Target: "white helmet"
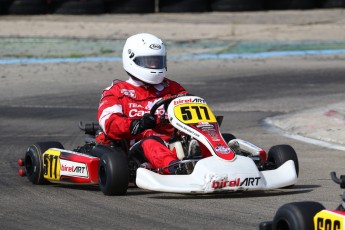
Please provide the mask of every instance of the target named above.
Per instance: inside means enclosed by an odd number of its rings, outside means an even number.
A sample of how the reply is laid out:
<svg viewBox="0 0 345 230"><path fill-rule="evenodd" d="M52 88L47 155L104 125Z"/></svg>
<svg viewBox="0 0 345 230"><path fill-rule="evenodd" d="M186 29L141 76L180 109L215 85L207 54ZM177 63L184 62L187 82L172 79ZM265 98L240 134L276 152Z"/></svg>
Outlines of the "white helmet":
<svg viewBox="0 0 345 230"><path fill-rule="evenodd" d="M128 38L124 46L122 56L124 69L131 75L141 80L146 83L151 84L158 84L162 82L166 75L167 68L166 59L166 51L165 46L161 40L157 37L151 34L143 33L135 35Z"/></svg>

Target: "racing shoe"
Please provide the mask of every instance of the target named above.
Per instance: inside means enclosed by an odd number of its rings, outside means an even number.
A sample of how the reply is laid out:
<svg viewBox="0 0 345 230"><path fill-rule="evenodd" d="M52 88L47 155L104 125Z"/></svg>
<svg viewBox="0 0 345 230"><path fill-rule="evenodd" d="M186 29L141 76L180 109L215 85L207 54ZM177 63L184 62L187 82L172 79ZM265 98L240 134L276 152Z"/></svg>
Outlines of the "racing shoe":
<svg viewBox="0 0 345 230"><path fill-rule="evenodd" d="M170 174L175 175L186 175L191 174L194 168L194 165L192 161L184 160L183 161L177 160L173 160L168 167L168 170Z"/></svg>

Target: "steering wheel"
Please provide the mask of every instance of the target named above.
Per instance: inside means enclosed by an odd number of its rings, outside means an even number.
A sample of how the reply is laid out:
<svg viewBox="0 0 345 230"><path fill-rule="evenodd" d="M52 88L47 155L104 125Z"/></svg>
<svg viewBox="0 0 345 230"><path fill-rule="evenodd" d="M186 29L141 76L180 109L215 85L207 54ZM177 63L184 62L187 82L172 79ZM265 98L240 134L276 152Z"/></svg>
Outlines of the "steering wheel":
<svg viewBox="0 0 345 230"><path fill-rule="evenodd" d="M177 94L179 95L174 95L167 98L163 98L154 104L151 109L150 112L151 115L155 115L155 114L157 110L160 106L164 105L164 108L166 112L168 107L168 106L171 102L173 100L179 97L190 95L191 94ZM165 119L164 118L164 114L163 116L162 114L163 118L161 116L161 121L167 120ZM165 122L160 122L163 123Z"/></svg>
<svg viewBox="0 0 345 230"><path fill-rule="evenodd" d="M158 108L162 105L164 105L164 109L166 110L171 101L177 97L171 98L173 97L168 97L170 98L164 98L155 103L152 107L150 111L150 114L153 115L154 115Z"/></svg>

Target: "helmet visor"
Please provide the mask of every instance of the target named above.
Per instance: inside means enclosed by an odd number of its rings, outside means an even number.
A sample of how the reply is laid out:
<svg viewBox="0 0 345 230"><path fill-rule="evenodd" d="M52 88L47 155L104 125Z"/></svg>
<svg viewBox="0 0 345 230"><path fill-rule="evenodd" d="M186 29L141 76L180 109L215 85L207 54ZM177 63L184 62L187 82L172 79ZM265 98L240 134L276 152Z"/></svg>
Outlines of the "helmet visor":
<svg viewBox="0 0 345 230"><path fill-rule="evenodd" d="M161 69L166 68L166 56L138 56L133 60L135 64L144 68L153 69Z"/></svg>

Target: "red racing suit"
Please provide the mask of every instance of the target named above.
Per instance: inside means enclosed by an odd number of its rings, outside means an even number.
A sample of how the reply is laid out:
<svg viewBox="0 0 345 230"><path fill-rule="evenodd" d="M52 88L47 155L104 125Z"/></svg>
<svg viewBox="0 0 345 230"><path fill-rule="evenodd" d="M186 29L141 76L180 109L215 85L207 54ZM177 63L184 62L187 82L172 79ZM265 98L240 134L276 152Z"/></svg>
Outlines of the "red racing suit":
<svg viewBox="0 0 345 230"><path fill-rule="evenodd" d="M135 136L131 135L130 130L130 125L133 120L141 118L146 113L148 113L154 104L161 99L175 95L188 93L181 85L174 81L165 78L161 84L155 85L144 85L140 82L130 79L126 81L115 80L112 85L104 90L100 102L98 110L98 120L106 138L114 140L128 140L131 146L136 140L140 140L146 137L152 136L157 136L167 141L174 130L171 125L158 126L153 129L146 130ZM154 168L161 168L167 166L173 161L178 159L175 153L154 139L143 140L142 148L146 159L151 163ZM162 105L156 112L157 118L166 113ZM97 142L103 142L102 138L97 138Z"/></svg>

